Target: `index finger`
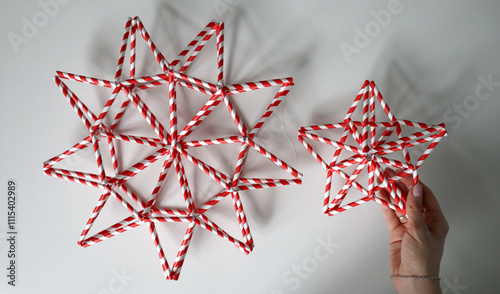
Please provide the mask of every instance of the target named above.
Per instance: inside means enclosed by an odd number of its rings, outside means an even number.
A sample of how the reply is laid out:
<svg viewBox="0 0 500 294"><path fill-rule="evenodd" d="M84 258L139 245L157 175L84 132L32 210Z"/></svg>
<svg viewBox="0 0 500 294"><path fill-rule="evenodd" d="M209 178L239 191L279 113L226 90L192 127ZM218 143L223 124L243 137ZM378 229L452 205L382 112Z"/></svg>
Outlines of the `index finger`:
<svg viewBox="0 0 500 294"><path fill-rule="evenodd" d="M438 212L442 214L442 212L441 208L437 199L433 193L426 185L421 182L419 183L422 185L423 191L423 209L427 212Z"/></svg>

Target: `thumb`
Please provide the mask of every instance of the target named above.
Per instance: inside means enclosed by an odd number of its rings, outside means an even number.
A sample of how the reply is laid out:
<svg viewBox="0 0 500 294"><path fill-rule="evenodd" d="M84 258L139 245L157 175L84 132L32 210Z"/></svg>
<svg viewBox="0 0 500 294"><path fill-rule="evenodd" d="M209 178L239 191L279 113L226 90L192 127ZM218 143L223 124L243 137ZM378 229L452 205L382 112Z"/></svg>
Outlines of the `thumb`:
<svg viewBox="0 0 500 294"><path fill-rule="evenodd" d="M422 211L422 184L418 183L412 187L409 192L406 203L406 211L409 223L414 226L419 226L424 223Z"/></svg>

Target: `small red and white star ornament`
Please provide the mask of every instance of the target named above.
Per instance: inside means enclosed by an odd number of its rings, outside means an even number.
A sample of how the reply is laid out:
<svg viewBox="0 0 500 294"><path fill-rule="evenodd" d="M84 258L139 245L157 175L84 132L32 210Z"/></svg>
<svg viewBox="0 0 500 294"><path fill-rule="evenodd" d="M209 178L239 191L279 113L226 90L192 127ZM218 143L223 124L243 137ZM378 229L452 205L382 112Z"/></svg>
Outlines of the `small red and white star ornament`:
<svg viewBox="0 0 500 294"><path fill-rule="evenodd" d="M444 124L433 125L405 120L397 119L393 114L373 81L365 81L343 121L335 124L318 125L303 127L299 130L298 139L327 172L325 192L323 206L323 212L331 216L368 202L373 201L405 214L405 197L395 182L408 175L412 174L414 185L418 182L418 169L443 137L448 135ZM312 140L334 146L335 150L331 161L327 162L311 145L307 140ZM332 196L333 175L338 174L345 182L336 196ZM365 196L349 203L344 203L345 198L353 186ZM343 134L337 140L318 135L318 133L337 129L343 130ZM422 144L426 148L416 161L411 159L409 149ZM375 116L377 100L389 121L376 121ZM364 185L356 180L363 170L367 171L368 183ZM378 197L376 192L382 189L386 189L392 199L382 199ZM391 177L384 171L386 166L398 169L398 174ZM354 120L353 115L361 110L362 120ZM404 128L416 129L413 133L405 135Z"/></svg>

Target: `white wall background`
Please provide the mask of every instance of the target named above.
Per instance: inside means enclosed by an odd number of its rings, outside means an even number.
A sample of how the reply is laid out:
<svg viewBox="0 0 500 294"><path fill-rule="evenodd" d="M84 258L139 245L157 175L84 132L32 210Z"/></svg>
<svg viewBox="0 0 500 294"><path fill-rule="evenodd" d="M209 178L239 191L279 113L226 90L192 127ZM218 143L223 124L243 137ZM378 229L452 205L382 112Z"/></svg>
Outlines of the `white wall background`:
<svg viewBox="0 0 500 294"><path fill-rule="evenodd" d="M1 134L0 195L0 293L394 293L388 268L388 233L380 210L376 204L368 204L330 219L321 213L325 173L295 138L299 126L341 121L364 79L374 79L396 115L402 118L431 123L447 122L449 137L442 141L421 168L421 177L437 195L451 227L442 264L442 288L445 293L498 293L500 199L498 195L500 131L500 33L500 3L496 1L249 1L227 0L193 1L4 1L0 13ZM267 146L306 175L302 186L252 191L243 194L243 200L256 245L252 253L246 256L229 243L202 230L196 230L179 282L165 281L147 229L141 227L84 250L75 244L79 234L99 196L98 190L42 175L42 162L71 146L85 136L85 129L51 79L55 71L61 70L111 79L126 17L139 15L156 42L177 52L213 18L226 21L226 81L232 83L293 76L296 85L267 128ZM7 179L16 179L18 186L18 279L16 288L7 285L6 193ZM326 242L336 243L325 259L313 261L315 248ZM499 81L482 90L490 96L482 101L475 97L481 78ZM22 31L26 20L32 23L34 17L40 17L36 31ZM389 19L381 22L374 16L395 5ZM354 54L344 54L341 43L357 46ZM359 31L373 30L367 40L355 40ZM43 3L61 3L48 7L50 14L44 22ZM24 43L12 44L8 34L25 38ZM116 279L124 273L130 278L124 280Z"/></svg>

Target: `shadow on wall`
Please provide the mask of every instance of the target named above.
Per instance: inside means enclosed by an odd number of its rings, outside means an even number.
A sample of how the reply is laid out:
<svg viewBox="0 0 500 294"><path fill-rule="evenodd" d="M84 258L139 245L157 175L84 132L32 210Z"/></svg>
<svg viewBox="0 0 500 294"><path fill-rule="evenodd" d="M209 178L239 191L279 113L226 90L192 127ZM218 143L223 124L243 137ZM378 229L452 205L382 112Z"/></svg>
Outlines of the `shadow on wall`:
<svg viewBox="0 0 500 294"><path fill-rule="evenodd" d="M399 40L386 46L392 50L385 50L379 58L379 62L374 67L372 76L378 76L377 85L396 117L433 124L445 122L449 135L437 147L431 155L429 162L432 161L436 169L432 170L432 175L443 175L451 181L448 186L457 188L454 198L468 190L485 195L487 186L479 185L489 171L482 166L477 164L477 158L465 155L476 150L476 143L467 139L470 134L465 134L469 129L465 127L466 122L462 121L460 126L455 125L446 114L459 102L463 105L463 109L467 112L468 99L463 99L474 94L482 78L488 79L488 75L496 73L482 72L479 60L472 59L462 63L458 62L426 65L429 61L423 61L411 53L416 49L406 51ZM491 154L482 154L481 158L488 158L495 157L493 148ZM466 185L469 187L459 187L458 183L477 183L478 185ZM426 162L421 166L425 168L430 163ZM439 153L447 156L431 156ZM491 93L497 97L500 93ZM471 112L470 116L479 115ZM499 76L495 80L500 80ZM442 161L446 158L446 162Z"/></svg>
<svg viewBox="0 0 500 294"><path fill-rule="evenodd" d="M493 252L495 242L474 242L486 238L491 238L491 232L496 228L483 224L496 223L500 220L493 208L500 204L498 197L490 192L498 190L494 186L498 181L498 167L500 163L498 155L498 137L492 139L491 134L498 134L499 119L494 110L498 109L500 74L494 70L488 71L491 66L488 59L478 54L466 59L461 56L452 56L444 62L432 63L432 60L423 60L413 53L416 49L405 48L404 38L387 45L374 67L372 75L378 77L377 85L387 101L396 117L433 124L441 122L446 122L449 136L441 142L422 166L420 174L423 181L433 189L450 224L451 229L447 241L448 258L446 250L443 265L449 274L464 275L456 265L466 268L480 262L483 268L472 277L459 276L464 284L474 281L494 279L491 273L497 266L496 262L488 258L488 252ZM476 252L469 255L464 252ZM471 241L464 242L464 237ZM467 60L460 63L456 60ZM452 281L454 276L448 276Z"/></svg>
<svg viewBox="0 0 500 294"><path fill-rule="evenodd" d="M293 72L298 74L308 63L308 59L315 47L314 41L304 42L305 46L293 46L295 41L293 37L301 27L299 23L294 27L290 27L288 33L277 36L266 34L263 30L258 30L254 16L248 16L244 10L236 7L226 22L225 35L225 80L229 83L244 82L291 76ZM181 2L170 3L165 2L159 4L153 21L141 19L156 45L169 61L188 45L185 40L193 38L213 17L213 12L207 11L206 21L200 22L189 16L189 7ZM111 79L117 62L120 43L126 18L121 23L110 26L104 26L104 30L96 32L92 46L88 47L93 76ZM276 206L276 189L264 189L257 191L245 192L242 200L253 214L249 216L255 222L264 226L273 217ZM291 122L287 122L287 128L271 128L273 135L268 137L273 140L268 143L271 153L275 150L279 153L276 147L287 148L292 152L292 144L286 135L286 130L295 138L297 126ZM137 50L137 74L146 73L151 74L159 68L157 63L151 57L151 51ZM286 54L276 54L276 48L287 48ZM280 112L283 108L290 94L275 111ZM250 193L262 196L256 200L252 197L248 197ZM143 42L142 37L137 34L137 42ZM214 158L219 158L221 154L214 153ZM281 117L274 113L271 118ZM288 146L277 146L275 142ZM124 76L128 66L124 66ZM103 96L102 102L108 98ZM258 160L268 160L263 157ZM269 126L264 125L263 130ZM270 102L273 97L268 97ZM197 182L195 177L192 182ZM266 170L262 168L264 175Z"/></svg>

